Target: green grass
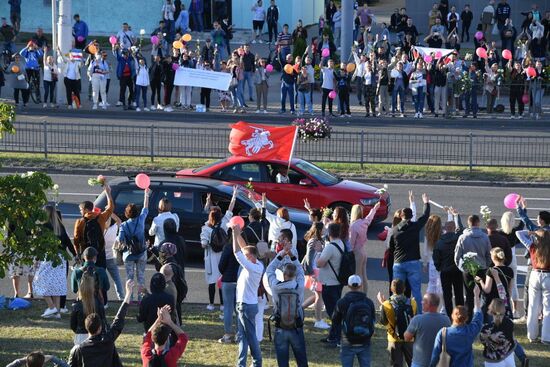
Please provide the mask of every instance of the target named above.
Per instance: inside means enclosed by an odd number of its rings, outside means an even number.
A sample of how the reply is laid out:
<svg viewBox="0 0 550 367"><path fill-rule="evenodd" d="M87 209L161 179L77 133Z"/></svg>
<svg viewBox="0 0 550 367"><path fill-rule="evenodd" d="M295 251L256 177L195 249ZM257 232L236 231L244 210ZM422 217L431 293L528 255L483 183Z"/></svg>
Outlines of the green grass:
<svg viewBox="0 0 550 367"><path fill-rule="evenodd" d="M44 320L39 317L45 303L34 300L32 309L20 311L0 310L0 343L2 351L0 355L0 365L4 365L34 350L40 350L66 359L72 346L73 334L69 327L69 318L66 314L61 320ZM190 340L185 353L178 365L199 367L210 366L234 366L237 354L237 344L222 345L216 342L223 333L223 324L219 317L219 312L207 312L203 305L184 304L184 330L188 333ZM143 326L135 321L137 307L131 307L127 319L126 326L123 333L117 341L117 347L125 366L141 366L139 350L142 339ZM340 366L337 349L330 349L318 341L326 334L312 327L313 322L311 313L308 309L305 330L307 352L310 366L320 366L333 367ZM531 361L531 367L542 367L550 356L550 348L541 344L529 344L525 337L526 333L525 325L516 326L515 334ZM383 366L388 364L387 342L385 330L378 324L371 347L373 366ZM273 345L266 336L261 345L265 366L277 366ZM475 343L475 356L476 366L481 365L482 359L480 345ZM108 319L111 321L119 304L112 302L108 312ZM271 312L267 309L266 316Z"/></svg>
<svg viewBox="0 0 550 367"><path fill-rule="evenodd" d="M412 179L437 181L442 180L475 180L499 182L547 182L550 175L550 168L521 168L499 167L477 167L470 171L468 167L448 166L436 166L385 164L365 164L363 168L358 164L350 163L340 163L316 162L319 166L332 172L348 177L359 176L371 179ZM57 169L62 168L68 170L78 168L123 172L148 171L159 171L174 172L180 169L197 167L215 161L211 159L158 158L152 163L148 157L120 157L89 155L67 155L51 154L46 160L42 154L12 153L0 153L0 166L7 167L31 167L45 169Z"/></svg>

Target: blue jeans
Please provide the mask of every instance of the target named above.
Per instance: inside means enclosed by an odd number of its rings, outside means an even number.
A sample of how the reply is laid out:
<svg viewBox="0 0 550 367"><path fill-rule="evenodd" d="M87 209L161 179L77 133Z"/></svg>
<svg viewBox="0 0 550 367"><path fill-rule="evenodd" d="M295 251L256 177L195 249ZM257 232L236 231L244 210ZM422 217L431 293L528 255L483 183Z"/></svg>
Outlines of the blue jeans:
<svg viewBox="0 0 550 367"><path fill-rule="evenodd" d="M194 24L195 29L192 30L194 31L203 32L203 22L202 17L203 19L203 13L201 12L192 12L191 14Z"/></svg>
<svg viewBox="0 0 550 367"><path fill-rule="evenodd" d="M283 81L281 83L281 111L286 111L286 102L287 94L289 98L290 108L290 112L295 112L294 99L294 83L290 84L287 83Z"/></svg>
<svg viewBox="0 0 550 367"><path fill-rule="evenodd" d="M291 48L288 46L283 46L285 47L281 47L280 52L280 62L284 65L285 62L286 64L286 56L291 53Z"/></svg>
<svg viewBox="0 0 550 367"><path fill-rule="evenodd" d="M244 90L244 78L243 80L239 80L238 83L236 90L236 95L238 100L241 107L244 107L245 103Z"/></svg>
<svg viewBox="0 0 550 367"><path fill-rule="evenodd" d="M125 296L125 290L122 284L117 264L116 263L116 259L112 258L114 259L107 259L106 262L107 267L106 269L110 275L114 282L117 295L119 300L123 300Z"/></svg>
<svg viewBox="0 0 550 367"><path fill-rule="evenodd" d="M465 103L466 115L470 114L470 112L475 116L476 116L478 111L477 92L477 88L472 88L472 90L465 93Z"/></svg>
<svg viewBox="0 0 550 367"><path fill-rule="evenodd" d="M302 114L305 112L306 104L308 108L308 111L311 115L313 112L313 108L311 98L311 94L309 91L305 92L298 91L298 99L300 103L300 113Z"/></svg>
<svg viewBox="0 0 550 367"><path fill-rule="evenodd" d="M249 98L252 99L253 99L253 76L254 72L252 71L244 71L243 90L243 98L244 96L244 88L245 84L248 84Z"/></svg>
<svg viewBox="0 0 550 367"><path fill-rule="evenodd" d="M292 348L296 361L298 367L307 367L308 365L305 339L303 329L301 328L293 330L288 330L277 328L275 330L274 343L278 367L289 367L289 346Z"/></svg>
<svg viewBox="0 0 550 367"><path fill-rule="evenodd" d="M238 323L238 333L237 337L239 345L238 363L237 367L247 367L247 355L249 346L253 362L253 367L262 367L262 359L260 346L256 336L255 317L258 312L258 304L237 303Z"/></svg>
<svg viewBox="0 0 550 367"><path fill-rule="evenodd" d="M145 288L145 272L147 261L146 251L142 256L136 260L125 260L124 262L127 276L127 280L133 280L136 272L138 287L138 293ZM138 300L140 300L141 295L138 295ZM133 294L132 299L133 301Z"/></svg>
<svg viewBox="0 0 550 367"><path fill-rule="evenodd" d="M167 29L167 36L166 38L167 42L172 43L174 39L175 33L175 21L173 20L164 19Z"/></svg>
<svg viewBox="0 0 550 367"><path fill-rule="evenodd" d="M222 295L224 302L224 309L223 313L224 319L224 334L233 334L233 323L235 311L236 285L236 283L230 283L222 282Z"/></svg>
<svg viewBox="0 0 550 367"><path fill-rule="evenodd" d="M136 97L135 99L137 108L138 107L140 107L140 96L141 96L143 103L143 108L146 108L147 106L147 90L148 88L149 87L145 86L136 85Z"/></svg>
<svg viewBox="0 0 550 367"><path fill-rule="evenodd" d="M371 350L370 345L356 346L342 345L340 355L341 359L342 367L353 367L354 361L356 355L359 362L359 367L370 367L371 354Z"/></svg>
<svg viewBox="0 0 550 367"><path fill-rule="evenodd" d="M413 95L413 99L416 113L423 113L425 95L424 92L424 87L418 87L417 90L417 94Z"/></svg>
<svg viewBox="0 0 550 367"><path fill-rule="evenodd" d="M404 114L405 96L405 90L403 86L398 86L396 85L393 90L392 95L392 113L395 113L397 108L397 97L399 94L400 102L400 112Z"/></svg>
<svg viewBox="0 0 550 367"><path fill-rule="evenodd" d="M417 303L418 305L422 301L421 286L421 279L422 265L420 260L414 260L401 263L394 263L393 268L393 279L400 279L404 282L408 280L412 291L412 295ZM418 307L417 313L420 314L422 313L421 307Z"/></svg>
<svg viewBox="0 0 550 367"><path fill-rule="evenodd" d="M526 356L525 351L521 345L517 340L516 342L516 346L514 352L516 356L522 364L523 364L527 357Z"/></svg>

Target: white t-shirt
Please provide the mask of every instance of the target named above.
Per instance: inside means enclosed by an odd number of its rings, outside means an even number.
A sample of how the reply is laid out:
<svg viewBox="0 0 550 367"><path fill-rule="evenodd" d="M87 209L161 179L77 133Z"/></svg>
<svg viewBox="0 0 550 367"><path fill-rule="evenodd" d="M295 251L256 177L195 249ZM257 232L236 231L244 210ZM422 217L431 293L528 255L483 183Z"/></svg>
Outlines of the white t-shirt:
<svg viewBox="0 0 550 367"><path fill-rule="evenodd" d="M327 242L319 258L327 262L326 266L319 268L319 281L324 285L331 286L340 284L336 276L339 272L340 268L340 264L342 256L340 252L336 249L334 245L329 242ZM342 251L345 251L345 246L342 241L338 239L331 242L336 243ZM332 268L328 263L329 260Z"/></svg>
<svg viewBox="0 0 550 367"><path fill-rule="evenodd" d="M266 12L264 8L259 6L255 5L253 9L254 14L253 16L253 20L256 21L264 21L266 16Z"/></svg>
<svg viewBox="0 0 550 367"><path fill-rule="evenodd" d="M154 246L158 246L165 239L164 228L164 224L165 220L169 219L173 219L176 223L176 230L179 230L179 215L169 212L164 212L159 214L154 218L151 226L149 230L149 236L155 236Z"/></svg>
<svg viewBox="0 0 550 367"><path fill-rule="evenodd" d="M322 75L323 79L322 86L323 89L328 89L333 90L334 88L334 70L330 68L324 66L321 70Z"/></svg>
<svg viewBox="0 0 550 367"><path fill-rule="evenodd" d="M258 302L258 288L263 275L264 265L259 261L253 263L246 258L246 257L241 250L234 255L242 268L237 281L236 294L236 303L257 304Z"/></svg>
<svg viewBox="0 0 550 367"><path fill-rule="evenodd" d="M106 259L111 259L115 258L115 255L113 250L113 246L117 238L117 234L119 229L119 226L115 223L107 229L106 230L104 234Z"/></svg>

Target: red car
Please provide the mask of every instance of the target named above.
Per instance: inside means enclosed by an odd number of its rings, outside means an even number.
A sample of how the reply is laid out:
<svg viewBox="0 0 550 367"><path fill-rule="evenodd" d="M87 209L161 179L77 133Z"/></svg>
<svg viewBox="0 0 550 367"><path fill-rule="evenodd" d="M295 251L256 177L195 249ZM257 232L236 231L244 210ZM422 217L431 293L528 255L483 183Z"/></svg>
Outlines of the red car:
<svg viewBox="0 0 550 367"><path fill-rule="evenodd" d="M375 187L355 181L345 180L323 170L310 162L300 159L293 159L288 170L289 183L276 183L276 177L280 169L288 168L288 162L276 160L253 160L237 157L229 157L196 169L185 169L177 172L175 176L197 176L208 177L236 183L243 185L252 184L255 191L261 193L265 192L271 201L283 206L302 209L304 205L303 199L307 197L311 206L315 208L343 206L349 211L354 204L364 205L366 214L376 202L381 201L381 205L376 214L375 220L380 221L387 218L391 199L387 193L380 195Z"/></svg>

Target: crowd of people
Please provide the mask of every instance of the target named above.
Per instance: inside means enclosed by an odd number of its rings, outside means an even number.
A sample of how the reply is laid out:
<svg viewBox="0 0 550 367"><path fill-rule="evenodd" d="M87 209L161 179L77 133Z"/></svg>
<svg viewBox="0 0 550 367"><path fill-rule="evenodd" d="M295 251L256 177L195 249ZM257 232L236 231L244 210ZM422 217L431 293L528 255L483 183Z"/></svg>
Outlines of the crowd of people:
<svg viewBox="0 0 550 367"><path fill-rule="evenodd" d="M176 70L181 67L231 73L229 90L214 90L222 112L242 113L254 108L252 102L256 101L256 113L267 113L267 97L270 87L280 89L280 113L286 113L288 97L290 114L314 114L313 102L320 90L321 114L325 118L327 100L329 116L349 117L353 93L357 98L357 103L365 108L365 117L394 116L421 118L425 115L477 117L480 109L492 116L509 108L511 118L541 118L542 100L550 75L546 58L550 28L550 10L543 16L536 4L524 13L525 19L520 28L512 25L512 10L506 0L491 0L481 14L473 14L468 4L460 13L445 0L434 4L428 15L429 32L423 38L404 8L394 10L389 24L376 22L376 17L366 3L355 3L352 58L341 59L342 12L339 4L329 1L319 20L319 33L312 35L299 19L292 33L287 23L278 30L279 8L274 0L266 6L259 0L251 8L253 15L253 38L236 48L231 42L234 30L226 11L220 11L209 33L195 36L205 41L191 41L190 31L203 32L203 0L192 1L189 11L178 1L166 0L161 9L162 18L150 36L152 45L150 53L143 48L144 29L136 35L129 24L123 23L120 32L110 38L112 50L102 48L90 35L86 22L75 13L73 26L74 48L67 54L52 50L41 29L17 55L15 51L16 27L4 19L0 31L4 38L4 49L15 55L13 61L3 69L13 88L16 105L22 93L23 107L28 102L31 79L44 80L44 107L55 107L54 97L56 83L62 80L65 86L67 108L78 108L82 102L82 77L89 80L88 97L93 109L109 107L110 79L118 78L120 89L116 106L143 111L162 110L170 112L177 108L187 110L195 108L191 101L194 92L200 94L200 104L207 112L213 104L212 89L175 85ZM264 43L264 28L267 24L269 51L266 55L251 52L250 43ZM461 43L470 41L471 32L474 48L465 50ZM509 103L505 103L502 95L507 94ZM109 57L109 52L115 56L115 63ZM337 111L333 111L333 102L337 103ZM283 72L280 77L273 70Z"/></svg>
<svg viewBox="0 0 550 367"><path fill-rule="evenodd" d="M313 327L328 332L321 341L326 348L339 347L342 366L352 366L356 357L360 366L371 366L371 341L377 321L386 328L390 366L439 366L442 358L450 366L473 366L473 344L480 338L485 366L515 366L516 356L522 366L529 366L529 358L514 336L514 324L526 322L528 342L550 344L550 212L539 211L536 224L528 217L526 200L518 195L515 212L505 212L500 220L470 215L465 229L457 209L445 206L446 218L432 213L429 195L422 194L423 212L418 216L413 192L409 192L409 205L395 212L391 225L377 236L387 244L382 266L388 270L389 294L379 291L374 301L367 297L367 232L380 203L367 210L361 205L354 205L349 212L341 206L331 211L314 208L304 198L304 207L309 213L312 228L300 239L285 207L272 214L266 210L267 199L265 193L259 201L249 195L255 206L246 220L233 214L237 188L225 213L208 194L204 209L209 218L201 230L200 240L204 253L204 271L209 297L207 311L214 311L217 287L224 332L217 342L225 344L238 343L237 366L246 367L249 350L254 366L262 366L261 342L264 335L265 311L269 302L273 307L269 320L275 327L273 340L278 366L288 366L291 348L298 366L308 366L308 347L304 336L305 308L314 306ZM123 329L129 305L138 305L137 322L142 323L144 336L141 354L143 365L162 360L167 366L175 366L185 350L189 337L182 329L182 305L187 293L185 274L185 241L178 233L181 218L174 214L169 200L164 198L158 202L159 213L146 233L145 222L148 214L150 190L146 188L141 209L131 202L124 209L125 222L113 214L114 204L108 184L103 183L108 205L102 210L86 200L79 205L81 216L75 223L73 241L68 236L58 211L52 206L45 206L48 220L45 224L60 240L60 264L40 260L35 267L10 266L9 273L13 281L15 298L20 294L19 277L31 275L27 297L43 298L48 305L41 317L61 320L61 314L70 312L70 327L74 333L74 344L67 363L73 367L91 365L115 366L120 363L115 343ZM529 263L524 289L524 314L520 315L516 251L525 247ZM105 315L111 276L121 307L110 326ZM66 364L54 357L34 352L10 365L41 366L46 359ZM71 290L77 297L70 310L66 307L68 263L63 252L71 253L75 263L70 276ZM157 270L145 285L145 271L149 261ZM428 272L429 280L425 295L421 290L422 272ZM127 284L124 288L117 264L124 264ZM303 241L307 250L300 262L298 244ZM323 308L331 322L326 323Z"/></svg>

